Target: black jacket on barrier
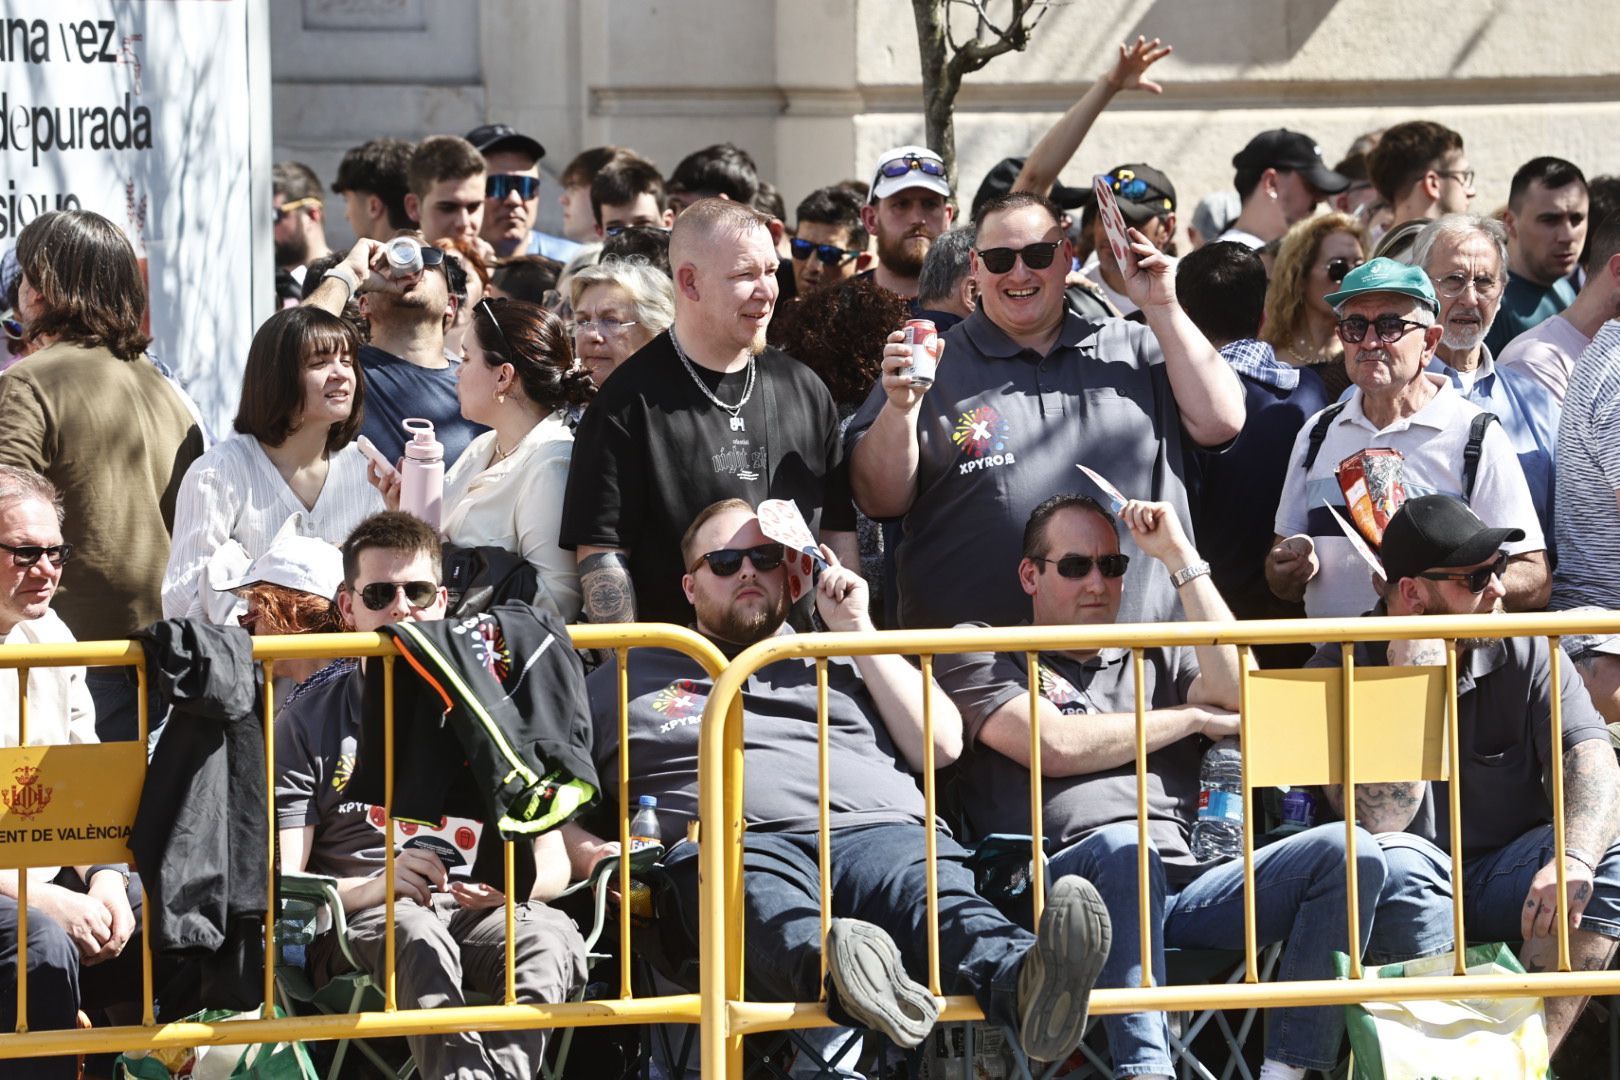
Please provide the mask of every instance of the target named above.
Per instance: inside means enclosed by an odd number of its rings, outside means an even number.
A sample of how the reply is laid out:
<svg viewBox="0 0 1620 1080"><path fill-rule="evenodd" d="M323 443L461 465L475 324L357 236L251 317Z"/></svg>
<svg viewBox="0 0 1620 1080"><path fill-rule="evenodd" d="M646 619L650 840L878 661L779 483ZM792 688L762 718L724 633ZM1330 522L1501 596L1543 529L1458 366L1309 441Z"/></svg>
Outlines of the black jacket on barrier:
<svg viewBox="0 0 1620 1080"><path fill-rule="evenodd" d="M434 622L401 622L385 627L404 654L394 663L395 773L392 813L399 820L436 824L445 813L477 818L497 825L503 837L534 836L565 822L594 801L599 786L592 753L592 725L581 663L559 616L524 603L503 603L480 615ZM362 730L349 790L354 798L376 805L384 803L384 664L368 663Z"/></svg>
<svg viewBox="0 0 1620 1080"><path fill-rule="evenodd" d="M252 639L242 628L214 626L198 619L175 619L154 624L134 636L144 647L149 680L170 713L151 758L129 844L149 893L148 917L154 954L201 961L202 1002L213 1007L243 1009L258 1005L262 996L263 928L269 878L264 737L258 672L252 660Z"/></svg>

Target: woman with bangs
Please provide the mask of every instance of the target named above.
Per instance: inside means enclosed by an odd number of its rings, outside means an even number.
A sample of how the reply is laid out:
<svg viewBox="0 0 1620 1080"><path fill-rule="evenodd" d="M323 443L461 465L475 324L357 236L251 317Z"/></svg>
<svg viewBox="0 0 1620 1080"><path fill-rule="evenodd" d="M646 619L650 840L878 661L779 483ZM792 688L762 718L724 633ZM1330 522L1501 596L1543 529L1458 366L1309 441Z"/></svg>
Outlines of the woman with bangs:
<svg viewBox="0 0 1620 1080"><path fill-rule="evenodd" d="M1337 315L1323 298L1337 289L1349 271L1366 261L1369 244L1366 231L1358 220L1343 213L1326 213L1295 224L1282 240L1266 297L1261 339L1273 346L1278 359L1295 367L1308 367L1321 377L1330 402L1337 399L1351 383L1344 365L1343 346L1337 335Z"/></svg>
<svg viewBox="0 0 1620 1080"><path fill-rule="evenodd" d="M194 462L181 483L176 503L171 553L161 590L165 618L201 616L225 624L241 613L240 598L214 592L208 579L229 578L266 551L290 515L297 533L339 544L362 519L384 508L380 497L367 480L365 459L353 442L361 427L364 384L355 357L359 344L353 328L341 318L308 306L279 311L261 326L250 347L233 434Z"/></svg>

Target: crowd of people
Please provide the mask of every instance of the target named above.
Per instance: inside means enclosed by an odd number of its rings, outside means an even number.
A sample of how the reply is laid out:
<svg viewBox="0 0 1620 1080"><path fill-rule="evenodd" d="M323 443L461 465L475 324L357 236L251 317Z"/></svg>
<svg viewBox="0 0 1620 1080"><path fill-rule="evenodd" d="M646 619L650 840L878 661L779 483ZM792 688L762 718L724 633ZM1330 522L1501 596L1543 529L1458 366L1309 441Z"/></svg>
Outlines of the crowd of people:
<svg viewBox="0 0 1620 1080"><path fill-rule="evenodd" d="M1138 39L1023 157L999 162L969 200L930 148L903 144L788 210L745 149L728 143L693 151L668 173L628 147L591 148L561 169L563 235L538 231L541 142L505 124L351 149L330 185L357 240L347 253L326 243L328 192L304 164L275 165L273 215L279 303L248 349L233 432L210 432L179 380L145 354L145 287L128 239L99 214L44 213L22 229L3 269L10 364L0 377L0 619L5 643L119 639L166 618L275 634L375 629L466 615L466 567L499 568L494 591L570 622L691 625L728 655L780 632L1620 609L1620 386L1620 181L1541 155L1512 173L1504 207L1479 207L1462 134L1422 118L1363 135L1332 168L1309 135L1277 128L1234 150L1232 187L1186 206L1162 169L1081 155L1087 130L1118 93L1159 89L1146 74L1169 47ZM764 667L745 686L747 984L758 997L816 1001L823 965L819 893L834 896L825 963L834 1020L916 1047L939 1015L927 985L925 829L937 829L940 969L945 994L970 994L1033 1061L1064 1061L1084 1034L1089 990L1140 983L1139 904L1150 905L1152 977L1163 983L1165 948L1238 948L1243 940L1242 865L1193 850L1203 752L1238 731L1238 651L1206 646L1146 650L1150 891L1137 894L1135 683L1126 649L1043 653L1036 698L1023 655L939 656L931 683L896 655L830 663L831 881L817 861L817 676L793 661ZM1607 725L1620 723L1620 635L1459 642L1464 882L1452 882L1444 783L1359 785L1358 937L1369 965L1451 951L1453 886L1463 886L1469 935L1517 943L1529 970L1556 966L1553 808L1542 777L1561 757L1571 959L1579 969L1608 967L1620 937L1620 776ZM354 659L278 669L275 806L282 866L336 877L360 964L381 968L385 893L398 897L401 1007L455 1005L504 978L500 882L456 876L429 848L405 848L385 883L383 817L345 792L360 742L366 665ZM654 650L629 660L629 744L618 745L618 666L610 655L587 678L604 806L617 806L620 753L629 753L630 796L657 798L671 925L696 937L697 726L713 681L693 660ZM29 870L30 1027L46 1030L138 998L140 893L126 865ZM1322 790L1317 824L1262 849L1256 861L1258 936L1284 945L1280 978L1328 978L1348 938L1342 791ZM618 823L589 814L532 840L533 880L517 925L520 1000L565 1001L587 977L578 929L546 903L617 851ZM32 668L29 743L135 739L139 693L122 669ZM977 893L964 842L1030 828L1031 727L1038 718L1051 883L1039 921ZM411 1036L424 1076L534 1076L545 1031ZM1268 1024L1262 1080L1291 1080L1340 1061L1342 1010L1289 1007ZM1167 1018L1145 1011L1104 1020L1116 1075L1173 1074ZM438 521L400 510L409 421L429 421L447 467ZM825 570L805 589L757 508L788 499L814 534ZM923 810L923 695L931 696L934 766L954 769L961 795L948 830ZM1361 665L1445 663L1438 641L1357 646ZM1100 175L1130 230L1120 244L1093 192L1057 180L1070 163ZM1256 649L1266 668L1340 664L1331 644ZM17 872L0 872L0 950L16 964ZM1 744L17 745L17 673L0 671ZM933 380L913 375L912 320L934 324ZM1563 1042L1586 1000L1547 1000L1550 1043ZM313 949L318 979L341 971L340 951ZM1562 685L1562 746L1551 746L1551 694ZM66 1059L40 1060L26 1075L72 1075ZM10 977L0 980L0 1024L15 1016Z"/></svg>

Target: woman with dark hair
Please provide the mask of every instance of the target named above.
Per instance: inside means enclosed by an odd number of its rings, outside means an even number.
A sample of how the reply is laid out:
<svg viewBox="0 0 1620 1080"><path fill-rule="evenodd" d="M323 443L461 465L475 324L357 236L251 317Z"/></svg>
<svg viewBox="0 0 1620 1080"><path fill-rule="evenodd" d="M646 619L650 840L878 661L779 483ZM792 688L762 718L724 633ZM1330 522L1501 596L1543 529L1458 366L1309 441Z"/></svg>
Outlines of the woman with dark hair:
<svg viewBox="0 0 1620 1080"><path fill-rule="evenodd" d="M348 321L306 305L277 312L260 327L250 347L233 435L204 454L186 473L177 498L173 546L162 587L164 617L204 616L222 623L240 613L240 599L226 594L227 603L215 603L206 579L215 556L253 559L264 553L289 515L295 515L297 533L339 544L361 520L384 507L366 479L366 460L353 442L360 429L365 386L354 358L360 342Z"/></svg>
<svg viewBox="0 0 1620 1080"><path fill-rule="evenodd" d="M582 604L574 554L558 545L559 526L574 437L567 420L569 406L584 406L596 391L587 371L575 362L563 321L537 304L516 300L494 300L477 304L457 375L462 417L491 429L476 437L450 469L445 478L441 532L446 542L461 548L496 547L521 556L535 568L540 586L534 603L549 607L567 622L577 617ZM398 481L390 477L379 482L391 509L398 505Z"/></svg>

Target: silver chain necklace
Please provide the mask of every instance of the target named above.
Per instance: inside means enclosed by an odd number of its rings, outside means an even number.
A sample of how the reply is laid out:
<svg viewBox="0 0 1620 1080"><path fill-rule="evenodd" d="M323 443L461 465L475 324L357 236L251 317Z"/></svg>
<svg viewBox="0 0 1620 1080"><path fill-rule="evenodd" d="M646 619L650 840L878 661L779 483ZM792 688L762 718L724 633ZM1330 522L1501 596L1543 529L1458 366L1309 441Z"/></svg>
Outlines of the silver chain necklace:
<svg viewBox="0 0 1620 1080"><path fill-rule="evenodd" d="M734 405L727 404L708 388L696 371L694 366L685 353L671 328L669 332L672 344L685 369L704 396L713 404L729 415L730 430L742 432L746 430L745 419L739 414L751 397L755 383L756 372L755 357L751 354L748 361L746 380L741 399Z"/></svg>

